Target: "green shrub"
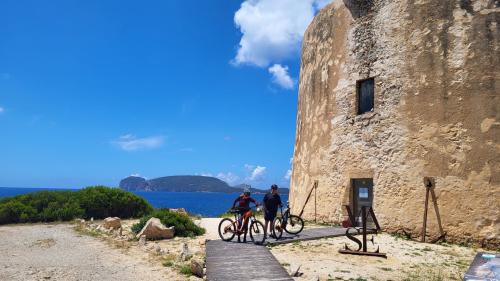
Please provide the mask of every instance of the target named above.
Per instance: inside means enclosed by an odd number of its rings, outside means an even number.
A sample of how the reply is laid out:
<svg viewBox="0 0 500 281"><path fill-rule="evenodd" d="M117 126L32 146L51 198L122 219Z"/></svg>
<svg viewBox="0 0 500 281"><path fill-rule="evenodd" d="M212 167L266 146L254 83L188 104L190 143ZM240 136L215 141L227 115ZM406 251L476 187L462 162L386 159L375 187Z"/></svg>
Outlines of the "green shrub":
<svg viewBox="0 0 500 281"><path fill-rule="evenodd" d="M149 219L153 217L158 218L165 226L169 227L174 226L175 228L175 235L183 237L193 237L205 234L205 229L200 227L196 225L190 217L184 214L173 212L167 209L156 209L150 214L141 218L139 223L132 225L132 232L138 233L144 226Z"/></svg>
<svg viewBox="0 0 500 281"><path fill-rule="evenodd" d="M102 186L96 186L94 187L89 187L78 191L78 197L80 204L85 211L86 218L94 217L95 218L103 218L116 216L122 218L140 217L152 212L154 210L149 203L144 199L132 193L116 188L109 188Z"/></svg>
<svg viewBox="0 0 500 281"><path fill-rule="evenodd" d="M93 217L97 219L101 219L110 216L117 216L123 218L140 217L150 213L153 209L147 201L140 197L131 193L118 189L99 186L100 187L91 187L76 191L43 191L19 195L14 197L4 198L0 200L0 224L14 223L33 222L67 221L77 218L88 218Z"/></svg>

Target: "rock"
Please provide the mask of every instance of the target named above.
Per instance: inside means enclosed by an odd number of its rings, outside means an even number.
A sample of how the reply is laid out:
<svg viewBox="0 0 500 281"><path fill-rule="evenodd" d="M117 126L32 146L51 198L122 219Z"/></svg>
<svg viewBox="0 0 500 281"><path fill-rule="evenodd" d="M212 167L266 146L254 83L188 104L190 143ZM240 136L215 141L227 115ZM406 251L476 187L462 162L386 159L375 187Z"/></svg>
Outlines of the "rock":
<svg viewBox="0 0 500 281"><path fill-rule="evenodd" d="M188 214L186 210L183 208L170 208L169 210L172 212L183 214L187 214L186 215Z"/></svg>
<svg viewBox="0 0 500 281"><path fill-rule="evenodd" d="M159 246L161 245L155 244L155 253L158 255L162 255L164 254L164 250Z"/></svg>
<svg viewBox="0 0 500 281"><path fill-rule="evenodd" d="M139 243L138 241L139 246L145 246L146 244L146 237L145 235L141 235L139 238Z"/></svg>
<svg viewBox="0 0 500 281"><path fill-rule="evenodd" d="M180 261L185 261L189 260L192 256L192 254L188 247L187 243L183 243L182 249L179 258Z"/></svg>
<svg viewBox="0 0 500 281"><path fill-rule="evenodd" d="M303 274L299 271L301 267L301 265L299 264L290 264L289 269L289 273L291 277L298 277L302 275Z"/></svg>
<svg viewBox="0 0 500 281"><path fill-rule="evenodd" d="M105 219L104 220L104 227L108 229L116 229L114 230L121 228L121 222L120 218L116 217L109 217Z"/></svg>
<svg viewBox="0 0 500 281"><path fill-rule="evenodd" d="M190 263L192 273L196 276L202 278L203 278L204 274L204 262L201 260L197 258L193 258L192 260L191 258L191 265Z"/></svg>
<svg viewBox="0 0 500 281"><path fill-rule="evenodd" d="M164 226L158 218L154 218L149 219L146 223L142 230L138 233L136 237L140 237L144 234L147 239L153 240L160 239L170 239L174 237L175 232L175 228L173 227L168 228Z"/></svg>
<svg viewBox="0 0 500 281"><path fill-rule="evenodd" d="M94 220L94 218L92 216L90 220L92 223Z"/></svg>

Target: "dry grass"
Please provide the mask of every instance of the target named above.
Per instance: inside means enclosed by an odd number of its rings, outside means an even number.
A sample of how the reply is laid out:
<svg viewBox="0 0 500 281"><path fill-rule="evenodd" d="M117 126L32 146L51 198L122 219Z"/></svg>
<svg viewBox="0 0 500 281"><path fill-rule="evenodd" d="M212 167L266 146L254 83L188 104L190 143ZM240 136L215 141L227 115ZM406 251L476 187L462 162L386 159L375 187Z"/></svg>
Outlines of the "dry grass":
<svg viewBox="0 0 500 281"><path fill-rule="evenodd" d="M456 245L445 245L427 244L404 239L386 234L381 234L375 237L375 246L370 242L368 247L370 251L375 251L379 245L381 252L387 253L388 259L367 256L345 255L338 252L346 242L349 246L354 243L344 237L331 238L311 241L298 242L272 247L271 251L282 264L300 264L303 275L295 280L309 280L319 275L321 281L328 280L406 280L410 281L429 280L460 280L470 264L478 249L464 247Z"/></svg>

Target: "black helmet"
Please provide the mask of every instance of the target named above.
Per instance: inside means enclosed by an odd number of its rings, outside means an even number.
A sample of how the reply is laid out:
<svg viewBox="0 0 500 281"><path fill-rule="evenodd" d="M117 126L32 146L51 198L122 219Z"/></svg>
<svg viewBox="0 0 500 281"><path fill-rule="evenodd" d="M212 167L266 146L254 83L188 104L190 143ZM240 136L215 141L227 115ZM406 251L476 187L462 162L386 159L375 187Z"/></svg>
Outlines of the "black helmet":
<svg viewBox="0 0 500 281"><path fill-rule="evenodd" d="M245 188L243 192L245 196L246 194L248 197L251 193L250 189L249 188Z"/></svg>
<svg viewBox="0 0 500 281"><path fill-rule="evenodd" d="M275 185L274 183L271 187L271 189L276 189L277 191L278 187L276 184Z"/></svg>

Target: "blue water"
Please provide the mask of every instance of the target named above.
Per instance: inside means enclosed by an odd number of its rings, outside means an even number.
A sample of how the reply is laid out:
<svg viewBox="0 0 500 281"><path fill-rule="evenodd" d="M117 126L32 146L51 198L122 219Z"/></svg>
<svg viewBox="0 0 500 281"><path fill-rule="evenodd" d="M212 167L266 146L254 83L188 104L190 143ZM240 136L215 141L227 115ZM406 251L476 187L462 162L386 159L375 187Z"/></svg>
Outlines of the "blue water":
<svg viewBox="0 0 500 281"><path fill-rule="evenodd" d="M146 199L152 206L159 208L185 208L189 213L201 215L205 217L213 217L225 212L231 207L234 200L239 194L237 193L213 193L191 192L133 192L136 194ZM44 190L62 190L58 189L22 188L6 188L0 187L0 197L7 197ZM251 196L258 201L261 202L263 198L264 194L255 194ZM281 198L284 204L288 199L288 195L281 195Z"/></svg>

